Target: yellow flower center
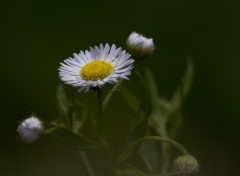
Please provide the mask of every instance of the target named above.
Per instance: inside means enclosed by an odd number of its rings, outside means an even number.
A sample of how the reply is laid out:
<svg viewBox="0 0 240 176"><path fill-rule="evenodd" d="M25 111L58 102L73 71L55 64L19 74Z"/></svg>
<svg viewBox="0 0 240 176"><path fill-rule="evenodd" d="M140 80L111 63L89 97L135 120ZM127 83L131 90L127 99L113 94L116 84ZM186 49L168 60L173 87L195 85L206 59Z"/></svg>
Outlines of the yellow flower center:
<svg viewBox="0 0 240 176"><path fill-rule="evenodd" d="M80 71L80 75L82 79L89 81L103 80L103 79L111 74L113 68L112 65L104 61L95 61L88 63L85 65L83 67Z"/></svg>

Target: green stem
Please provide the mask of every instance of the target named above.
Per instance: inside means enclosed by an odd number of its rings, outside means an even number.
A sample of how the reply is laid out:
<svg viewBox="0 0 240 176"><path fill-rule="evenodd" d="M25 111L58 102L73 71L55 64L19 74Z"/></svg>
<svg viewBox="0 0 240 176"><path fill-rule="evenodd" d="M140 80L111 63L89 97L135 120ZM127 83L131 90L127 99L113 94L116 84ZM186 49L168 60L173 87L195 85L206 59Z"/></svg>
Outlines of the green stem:
<svg viewBox="0 0 240 176"><path fill-rule="evenodd" d="M169 138L167 138L156 136L148 136L143 138L138 142L141 143L148 140L163 142L164 142L168 143L172 145L177 149L183 154L189 154L189 153L185 147L183 145L176 141Z"/></svg>
<svg viewBox="0 0 240 176"><path fill-rule="evenodd" d="M115 91L117 91L118 88L123 81L124 80L120 80L110 91L106 97L103 102L103 111L105 109L110 99Z"/></svg>
<svg viewBox="0 0 240 176"><path fill-rule="evenodd" d="M103 124L103 101L102 94L102 90L103 89L99 88L96 90L97 94L97 98L98 114L98 131L100 135L100 137L102 137L104 133Z"/></svg>
<svg viewBox="0 0 240 176"><path fill-rule="evenodd" d="M123 161L128 158L131 154L135 152L143 142L151 140L149 141L152 141L165 142L170 144L174 146L177 149L183 154L187 154L189 153L185 147L181 144L176 141L173 140L169 138L167 138L156 136L146 136L148 137L144 137L140 139L135 143L128 148L125 152L120 155L117 160L119 163Z"/></svg>
<svg viewBox="0 0 240 176"><path fill-rule="evenodd" d="M86 154L84 153L86 152L81 151L77 153L79 154L79 155L82 160L82 164L83 164L85 169L88 176L95 176L95 174L91 165Z"/></svg>
<svg viewBox="0 0 240 176"><path fill-rule="evenodd" d="M162 163L161 172L162 174L166 174L169 166L170 160L171 146L169 144L165 143L163 143L162 146L161 150L162 152ZM164 137L162 138L167 138L167 139L169 138L168 133L166 127L166 123L165 118L161 118L162 122L160 122L160 127L161 125L159 132L160 136Z"/></svg>
<svg viewBox="0 0 240 176"><path fill-rule="evenodd" d="M95 91L97 91L97 98L98 114L98 124L97 128L99 136L99 139L100 141L105 143L104 133L103 122L103 105L102 90L103 89L99 88ZM100 163L102 167L102 175L104 175L102 176L107 175L105 174L107 169L106 165L105 154L104 156L104 151L103 148L100 152L101 158L102 158L102 162Z"/></svg>
<svg viewBox="0 0 240 176"><path fill-rule="evenodd" d="M162 174L166 174L169 168L170 158L171 149L169 145L170 144L162 144L162 162L163 160L162 165L161 172Z"/></svg>

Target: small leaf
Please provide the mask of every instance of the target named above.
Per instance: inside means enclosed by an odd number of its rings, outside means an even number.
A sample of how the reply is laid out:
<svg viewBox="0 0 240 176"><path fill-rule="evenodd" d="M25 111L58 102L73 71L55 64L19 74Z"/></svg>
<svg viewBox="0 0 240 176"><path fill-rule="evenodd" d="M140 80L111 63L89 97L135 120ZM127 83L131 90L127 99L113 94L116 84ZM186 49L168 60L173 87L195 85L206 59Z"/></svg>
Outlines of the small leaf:
<svg viewBox="0 0 240 176"><path fill-rule="evenodd" d="M88 140L84 137L80 135L74 133L66 129L59 127L55 127L53 128L48 130L45 134L46 134L55 139L59 142L66 146L67 147L74 150L83 150L98 149L102 147L103 145L97 142Z"/></svg>
<svg viewBox="0 0 240 176"><path fill-rule="evenodd" d="M189 57L187 60L187 65L186 70L182 79L179 84L178 88L177 89L170 100L171 104L172 111L174 111L182 105L190 89L193 79L194 73L194 69L192 61Z"/></svg>
<svg viewBox="0 0 240 176"><path fill-rule="evenodd" d="M183 121L182 111L183 105L185 101L187 95L189 91L193 80L194 72L194 68L191 59L188 59L187 61L187 65L185 73L177 89L173 95L169 103L168 114L169 121L170 127L171 127L169 132L171 137L176 137L174 136L178 133L177 132L181 126Z"/></svg>
<svg viewBox="0 0 240 176"><path fill-rule="evenodd" d="M78 100L77 99L74 103L73 108L76 115L73 118L73 131L76 133L80 132L80 131L86 122L87 120L87 118L89 114L87 105L83 103Z"/></svg>
<svg viewBox="0 0 240 176"><path fill-rule="evenodd" d="M68 113L68 108L69 104L66 94L64 90L64 88L62 84L60 84L57 89L57 103L58 109L60 113L60 114L65 115Z"/></svg>

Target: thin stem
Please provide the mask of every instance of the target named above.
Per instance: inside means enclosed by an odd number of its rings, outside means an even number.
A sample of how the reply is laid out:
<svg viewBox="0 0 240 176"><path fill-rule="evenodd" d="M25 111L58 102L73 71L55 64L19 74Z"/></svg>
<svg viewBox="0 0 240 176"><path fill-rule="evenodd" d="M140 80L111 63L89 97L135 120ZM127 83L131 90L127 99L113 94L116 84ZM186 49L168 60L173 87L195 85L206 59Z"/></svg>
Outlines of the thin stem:
<svg viewBox="0 0 240 176"><path fill-rule="evenodd" d="M170 144L162 144L162 161L163 159L161 171L162 174L166 174L168 169L169 169L170 157L171 149L169 145Z"/></svg>
<svg viewBox="0 0 240 176"><path fill-rule="evenodd" d="M119 163L127 159L130 155L131 154L135 152L143 142L148 141L155 141L164 142L168 143L172 145L177 149L183 154L187 154L189 153L185 147L181 144L176 141L173 140L169 138L160 137L158 136L148 136L144 137L140 139L135 143L131 145L128 149L117 158L118 163Z"/></svg>
<svg viewBox="0 0 240 176"><path fill-rule="evenodd" d="M95 176L95 174L91 165L86 154L84 153L86 152L81 151L77 153L79 154L79 155L82 160L82 164L83 164L85 169L88 176Z"/></svg>
<svg viewBox="0 0 240 176"><path fill-rule="evenodd" d="M162 164L161 171L162 174L166 174L168 169L170 160L171 146L169 144L165 143L163 143L162 146L161 150L162 152L162 162L163 160ZM168 137L169 139L168 133L166 127L166 123L165 118L162 117L161 120L162 120L160 124L161 125L160 130L159 132L162 137L167 139Z"/></svg>
<svg viewBox="0 0 240 176"><path fill-rule="evenodd" d="M103 103L102 90L101 88L97 88L96 93L97 91L97 98L98 114L98 125L97 127L99 135L99 140L102 140L100 141L106 143L104 136L104 128L103 124L104 126L103 119ZM107 171L107 169L105 157L105 151L102 149L100 152L100 154L102 159L102 163L100 163L102 166L102 174L103 176L106 175Z"/></svg>
<svg viewBox="0 0 240 176"><path fill-rule="evenodd" d="M115 91L117 91L118 87L119 87L123 80L120 80L110 91L106 97L103 102L103 111L105 109L110 99Z"/></svg>
<svg viewBox="0 0 240 176"><path fill-rule="evenodd" d="M104 133L103 130L104 132L103 127L103 101L102 94L102 90L103 89L99 88L96 90L97 94L97 98L98 114L98 131L100 135L100 137L102 137Z"/></svg>
<svg viewBox="0 0 240 176"><path fill-rule="evenodd" d="M189 154L189 153L185 147L183 145L176 141L169 138L167 138L156 136L147 136L143 138L138 142L142 142L148 140L163 142L164 142L168 143L172 145L177 149L183 154Z"/></svg>

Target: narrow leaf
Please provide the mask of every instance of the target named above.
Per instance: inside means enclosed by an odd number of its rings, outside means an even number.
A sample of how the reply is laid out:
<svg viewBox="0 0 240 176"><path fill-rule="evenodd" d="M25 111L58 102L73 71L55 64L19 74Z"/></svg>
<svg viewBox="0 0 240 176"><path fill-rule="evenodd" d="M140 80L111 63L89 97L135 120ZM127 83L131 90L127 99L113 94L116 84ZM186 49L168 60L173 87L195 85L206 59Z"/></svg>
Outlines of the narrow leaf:
<svg viewBox="0 0 240 176"><path fill-rule="evenodd" d="M190 89L193 79L194 73L194 69L192 61L189 57L187 60L187 65L186 70L182 79L179 84L178 88L177 89L173 95L170 101L171 102L171 106L172 110L173 111L183 104L184 101Z"/></svg>
<svg viewBox="0 0 240 176"><path fill-rule="evenodd" d="M176 137L174 136L178 133L177 132L181 126L183 121L182 111L183 105L185 101L187 95L190 89L193 79L194 73L194 69L193 64L191 59L189 58L187 61L187 65L185 73L177 89L173 95L170 101L170 105L168 111L168 117L169 123L171 127L169 132L171 137Z"/></svg>
<svg viewBox="0 0 240 176"><path fill-rule="evenodd" d="M84 137L80 135L74 133L66 129L59 127L54 127L54 128L47 130L49 131L45 133L67 147L74 150L83 150L98 149L102 147L102 144L99 143L94 141L88 140Z"/></svg>
<svg viewBox="0 0 240 176"><path fill-rule="evenodd" d="M67 114L68 110L69 103L67 97L65 93L64 88L62 84L60 84L57 89L57 106L60 113L60 114L65 115Z"/></svg>

